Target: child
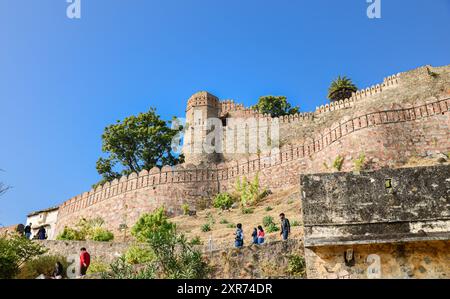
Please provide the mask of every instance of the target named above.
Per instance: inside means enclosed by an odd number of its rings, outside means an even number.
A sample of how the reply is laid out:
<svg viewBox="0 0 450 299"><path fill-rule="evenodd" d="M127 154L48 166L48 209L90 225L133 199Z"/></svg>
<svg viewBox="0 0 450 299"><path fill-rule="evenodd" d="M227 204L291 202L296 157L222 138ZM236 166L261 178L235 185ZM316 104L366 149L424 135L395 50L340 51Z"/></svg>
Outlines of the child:
<svg viewBox="0 0 450 299"><path fill-rule="evenodd" d="M235 247L238 248L242 248L243 246L244 241L244 237L242 228L242 224L238 223L240 224L237 224L237 227L235 241Z"/></svg>
<svg viewBox="0 0 450 299"><path fill-rule="evenodd" d="M265 239L265 233L262 227L263 226L258 226L257 240L258 244L263 244Z"/></svg>
<svg viewBox="0 0 450 299"><path fill-rule="evenodd" d="M253 242L253 244L258 244L258 235L257 228L254 228L254 230L252 234Z"/></svg>

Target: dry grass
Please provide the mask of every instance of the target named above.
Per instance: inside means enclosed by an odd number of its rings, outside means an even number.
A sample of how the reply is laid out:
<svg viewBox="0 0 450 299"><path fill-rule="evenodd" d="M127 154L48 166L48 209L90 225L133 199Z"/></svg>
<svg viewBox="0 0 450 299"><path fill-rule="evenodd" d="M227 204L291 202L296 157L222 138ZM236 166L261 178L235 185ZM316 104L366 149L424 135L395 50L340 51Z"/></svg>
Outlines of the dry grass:
<svg viewBox="0 0 450 299"><path fill-rule="evenodd" d="M209 209L198 211L196 216L179 216L171 219L177 226L180 232L183 232L189 239L199 236L204 245L208 245L209 238L212 238L214 248L234 247L234 239L235 227L237 223L242 223L244 232L244 239L245 245L250 244L253 228L262 225L263 217L268 215L273 217L275 224L279 225L279 213L284 212L292 224L295 221L301 223L301 202L298 187L294 187L286 190L275 192L264 199L253 207L254 211L250 214L243 214L240 208L233 209L228 211L222 211L218 209ZM303 226L291 226L291 238L302 238L303 234ZM280 240L280 232L266 233L266 242L273 240ZM210 219L214 221L209 232L202 232L201 228L205 223L209 223ZM224 219L228 223L220 223ZM267 212L267 207L273 208ZM233 225L233 227L228 226Z"/></svg>

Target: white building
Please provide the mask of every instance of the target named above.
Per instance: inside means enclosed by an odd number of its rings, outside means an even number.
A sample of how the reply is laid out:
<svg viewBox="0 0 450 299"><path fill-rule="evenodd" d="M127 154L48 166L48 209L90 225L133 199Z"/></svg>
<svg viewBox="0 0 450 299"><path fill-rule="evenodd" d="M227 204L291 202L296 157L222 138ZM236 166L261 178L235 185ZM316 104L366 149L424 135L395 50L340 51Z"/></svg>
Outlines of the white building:
<svg viewBox="0 0 450 299"><path fill-rule="evenodd" d="M57 219L59 207L55 207L47 209L30 213L27 217L27 225L31 223L32 225L32 238L37 235L38 231L41 227L45 228L48 240L53 240L57 237L54 235L56 226Z"/></svg>

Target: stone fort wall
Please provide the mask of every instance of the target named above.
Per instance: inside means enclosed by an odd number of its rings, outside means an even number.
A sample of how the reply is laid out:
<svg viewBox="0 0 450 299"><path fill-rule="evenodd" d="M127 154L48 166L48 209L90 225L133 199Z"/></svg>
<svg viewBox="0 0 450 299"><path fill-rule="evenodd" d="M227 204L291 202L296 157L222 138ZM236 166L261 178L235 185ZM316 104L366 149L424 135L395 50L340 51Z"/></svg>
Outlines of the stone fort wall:
<svg viewBox="0 0 450 299"><path fill-rule="evenodd" d="M446 153L450 151L450 67L432 69L440 74L440 79L429 75L429 68L425 67L410 72L388 77L382 84L358 92L350 99L334 104L319 107L315 112L279 118L280 126L281 148L279 153L271 154L231 156L216 164L186 164L170 167L156 168L116 180L77 196L63 203L60 207L56 232L60 232L66 225L73 225L81 218L103 217L109 229L120 235L119 227L124 224L129 228L133 225L142 213L149 212L163 205L173 215L181 213L181 205L186 202L193 210L219 192L232 190L237 178L246 177L250 179L258 174L261 186L274 190L298 185L299 174L330 171L324 165L331 165L333 160L339 155L345 158L342 170L352 170L353 160L363 153L375 169L386 166L395 166L404 162L410 157L427 153L442 152ZM240 105L234 106L230 101L221 104L220 114L226 106L228 117L238 117L240 112L247 110Z"/></svg>

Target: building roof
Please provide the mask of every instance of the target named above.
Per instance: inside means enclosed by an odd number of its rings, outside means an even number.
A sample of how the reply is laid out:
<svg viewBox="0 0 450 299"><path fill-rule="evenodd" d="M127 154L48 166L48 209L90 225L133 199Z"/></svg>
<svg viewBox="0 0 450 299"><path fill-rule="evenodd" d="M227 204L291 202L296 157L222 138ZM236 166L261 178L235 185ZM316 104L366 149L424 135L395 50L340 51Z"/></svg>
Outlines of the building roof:
<svg viewBox="0 0 450 299"><path fill-rule="evenodd" d="M57 207L53 207L42 210L37 211L33 212L32 212L26 216L29 217L34 216L42 213L54 211L59 209L59 206L55 206Z"/></svg>

